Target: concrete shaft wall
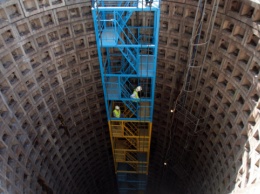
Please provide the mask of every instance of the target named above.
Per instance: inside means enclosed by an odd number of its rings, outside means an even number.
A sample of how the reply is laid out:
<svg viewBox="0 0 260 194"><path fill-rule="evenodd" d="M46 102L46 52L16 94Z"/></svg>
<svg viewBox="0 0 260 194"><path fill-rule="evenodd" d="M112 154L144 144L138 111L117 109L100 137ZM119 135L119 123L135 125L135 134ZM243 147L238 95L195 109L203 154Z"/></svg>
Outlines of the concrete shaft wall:
<svg viewBox="0 0 260 194"><path fill-rule="evenodd" d="M203 64L203 56L207 56L202 71L202 75L198 82L197 92L189 93L185 104L187 112L177 107L175 113L168 113L175 107L175 102L179 95L183 82L188 59L187 55L196 11L195 7L198 1L170 1L162 1L162 7L160 36L159 57L157 73L157 80L155 112L152 145L151 150L155 152L151 153L150 192L157 191L168 193L173 190L177 193L228 193L235 192L254 183L259 179L259 153L260 149L259 138L259 94L259 73L260 69L259 52L259 28L260 15L259 5L250 1L220 1L218 12L214 25L209 48L207 53L203 47L198 49L197 60L199 65ZM207 9L204 24L209 26L210 12L214 1L207 1ZM206 34L205 27L202 31L202 42ZM163 166L165 161L168 166Z"/></svg>
<svg viewBox="0 0 260 194"><path fill-rule="evenodd" d="M110 141L107 126L92 17L90 2L82 0L0 0L0 143L0 193L116 193L116 187ZM199 130L195 130L195 124L184 121L180 110L171 113L183 83L190 38L197 4L197 0L171 0L162 2L156 95L148 186L149 193L223 193L238 192L259 180L260 151L259 134L259 73L260 69L259 52L259 32L260 12L259 5L251 1L221 0L208 51L201 49L198 58L198 63L205 54L206 60L196 93L187 98L186 108L191 110L185 115L189 118L200 118ZM133 16L130 21L140 25L148 21L149 15ZM208 0L206 12L210 13L213 1ZM209 22L209 13L204 22Z"/></svg>
<svg viewBox="0 0 260 194"><path fill-rule="evenodd" d="M9 0L0 2L0 74L0 85L1 89L0 108L1 117L0 122L0 171L0 193L81 193L109 193L115 189L113 163L109 136L107 126L95 39L91 11L91 3L84 0L79 1L49 0Z"/></svg>

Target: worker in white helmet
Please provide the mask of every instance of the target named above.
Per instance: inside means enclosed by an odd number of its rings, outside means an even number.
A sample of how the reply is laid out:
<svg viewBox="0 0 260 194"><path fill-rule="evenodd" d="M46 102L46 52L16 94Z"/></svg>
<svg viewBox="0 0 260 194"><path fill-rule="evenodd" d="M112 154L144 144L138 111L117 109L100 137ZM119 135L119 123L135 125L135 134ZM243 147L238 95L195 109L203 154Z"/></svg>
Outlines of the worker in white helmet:
<svg viewBox="0 0 260 194"><path fill-rule="evenodd" d="M142 91L142 87L140 86L138 86L138 88L137 86L130 97L134 99L139 99L139 97L138 92Z"/></svg>
<svg viewBox="0 0 260 194"><path fill-rule="evenodd" d="M119 106L115 106L115 108L113 112L113 116L117 118L120 118L121 117L121 113L120 108Z"/></svg>

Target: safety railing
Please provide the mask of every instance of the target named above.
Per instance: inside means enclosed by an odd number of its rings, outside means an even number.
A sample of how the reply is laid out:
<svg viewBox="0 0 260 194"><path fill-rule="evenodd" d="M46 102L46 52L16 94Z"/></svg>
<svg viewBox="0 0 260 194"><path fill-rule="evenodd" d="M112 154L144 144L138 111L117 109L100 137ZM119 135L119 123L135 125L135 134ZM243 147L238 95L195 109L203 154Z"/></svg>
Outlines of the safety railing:
<svg viewBox="0 0 260 194"><path fill-rule="evenodd" d="M123 26L116 20L112 20L114 21L114 25L117 29L119 33L122 33L122 35L124 38L124 39L120 36L118 36L118 37L120 41L120 43L121 41L124 46L125 42L127 42L127 45L136 45L138 44L137 39L133 38L133 40L131 40L128 34L131 34L133 37L133 35L128 27L124 26ZM125 30L128 29L127 31Z"/></svg>
<svg viewBox="0 0 260 194"><path fill-rule="evenodd" d="M123 91L124 89L124 94L121 96L124 98L130 98L130 96L132 93L134 88L133 84L129 81L129 78L123 77L121 77L120 82L122 89Z"/></svg>
<svg viewBox="0 0 260 194"><path fill-rule="evenodd" d="M129 65L128 61L123 57L122 56L121 65L121 71L120 69L121 74L133 74L131 73L132 71L135 72L132 68L131 65Z"/></svg>
<svg viewBox="0 0 260 194"><path fill-rule="evenodd" d="M107 7L136 7L143 8L147 6L146 3L146 0L92 0L92 7L96 8ZM151 2L147 5L150 6L154 5L158 7L159 7L160 3L163 0L148 0L147 2Z"/></svg>
<svg viewBox="0 0 260 194"><path fill-rule="evenodd" d="M124 135L127 136L135 136L135 135L131 129L132 128L128 128L127 126L124 126Z"/></svg>
<svg viewBox="0 0 260 194"><path fill-rule="evenodd" d="M136 118L137 118L138 114L138 110L139 108L137 104L131 101L125 101L124 103L133 116L131 117Z"/></svg>
<svg viewBox="0 0 260 194"><path fill-rule="evenodd" d="M105 77L105 86L107 94L107 98L110 99L112 99L116 100L120 98L120 96L119 81L118 77Z"/></svg>
<svg viewBox="0 0 260 194"><path fill-rule="evenodd" d="M137 140L134 138L125 138L126 141L125 142L127 146L127 149L130 149L133 150L131 149L136 150L137 148Z"/></svg>
<svg viewBox="0 0 260 194"><path fill-rule="evenodd" d="M150 121L152 120L151 113L151 106L149 102L149 105L142 105L143 102L139 103L133 102L133 99L126 99L128 100L120 101L110 101L114 103L109 103L108 109L109 115L109 120L118 121L129 121L133 120ZM113 116L113 111L115 106L119 106L121 110L122 116L123 117L117 118ZM138 131L133 131L134 133L138 133Z"/></svg>
<svg viewBox="0 0 260 194"><path fill-rule="evenodd" d="M115 19L118 24L118 27L119 25L121 31L119 31L120 34L122 30L123 32L124 30L125 36L127 36L130 41L130 37L132 39L130 43L131 44L138 44L138 40L136 39L134 34L132 32L131 28L129 28L126 24L132 15L132 12L129 12L125 11L119 14L118 12L115 12ZM126 31L127 33L127 34L125 33Z"/></svg>
<svg viewBox="0 0 260 194"><path fill-rule="evenodd" d="M120 136L118 137L123 136L123 127L122 122L116 121L118 122L115 122L111 123L111 127L113 136L114 137Z"/></svg>
<svg viewBox="0 0 260 194"><path fill-rule="evenodd" d="M118 43L119 34L118 33L118 24L113 21L115 20L101 20L99 21L98 22L98 33L100 37L100 43L99 41L100 46L107 46L114 45Z"/></svg>
<svg viewBox="0 0 260 194"><path fill-rule="evenodd" d="M115 14L115 19L118 21L121 26L125 26L128 21L132 15L133 12L129 11L122 11L118 12L115 12L116 16Z"/></svg>
<svg viewBox="0 0 260 194"><path fill-rule="evenodd" d="M121 74L122 64L121 60L109 60L111 61L107 61L105 65L104 72L106 74Z"/></svg>
<svg viewBox="0 0 260 194"><path fill-rule="evenodd" d="M133 71L136 72L136 66L137 62L136 58L133 54L129 48L119 48L119 49L124 57L128 63L128 64Z"/></svg>
<svg viewBox="0 0 260 194"><path fill-rule="evenodd" d="M139 1L142 2L142 0L92 0L92 7L137 7L137 6L139 2Z"/></svg>
<svg viewBox="0 0 260 194"><path fill-rule="evenodd" d="M131 136L138 136L139 135L138 131L138 127L134 124L136 123L129 122L127 122L124 124L124 128L129 131L131 131L129 132L133 135Z"/></svg>
<svg viewBox="0 0 260 194"><path fill-rule="evenodd" d="M149 35L139 35L138 39L141 44L152 44L153 42L153 36Z"/></svg>

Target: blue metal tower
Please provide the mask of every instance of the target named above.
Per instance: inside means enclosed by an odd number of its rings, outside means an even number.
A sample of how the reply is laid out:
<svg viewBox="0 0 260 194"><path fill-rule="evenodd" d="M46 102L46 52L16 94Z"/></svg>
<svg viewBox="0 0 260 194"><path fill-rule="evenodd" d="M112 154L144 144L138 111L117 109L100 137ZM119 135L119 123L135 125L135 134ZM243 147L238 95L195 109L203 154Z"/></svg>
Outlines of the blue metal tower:
<svg viewBox="0 0 260 194"><path fill-rule="evenodd" d="M94 22L97 45L104 95L107 116L114 160L115 169L120 194L129 193L145 193L149 163L150 147L154 101L157 55L160 12L160 0L92 0L92 13Z"/></svg>

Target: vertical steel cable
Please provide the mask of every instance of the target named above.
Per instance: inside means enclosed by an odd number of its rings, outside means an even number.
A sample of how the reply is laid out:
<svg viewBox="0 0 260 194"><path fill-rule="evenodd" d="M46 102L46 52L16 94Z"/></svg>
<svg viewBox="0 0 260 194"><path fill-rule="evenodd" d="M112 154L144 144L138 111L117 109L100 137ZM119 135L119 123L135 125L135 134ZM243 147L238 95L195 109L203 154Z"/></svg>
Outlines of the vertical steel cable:
<svg viewBox="0 0 260 194"><path fill-rule="evenodd" d="M187 68L183 86L174 104L173 108L173 112L170 120L167 124L167 128L169 132L170 142L168 143L168 147L166 153L164 157L164 161L167 161L172 156L169 156L169 151L172 146L172 137L174 137L174 132L176 132L176 129L178 124L178 120L176 120L177 122L174 126L173 130L172 128L173 126L173 122L175 118L176 110L178 102L180 101L180 105L184 108L186 103L187 95L188 94L185 90L190 87L190 81L189 83L190 77L189 76L190 66L189 62L190 63L194 66L194 61L196 57L197 51L196 45L197 46L199 42L198 35L199 37L202 29L203 15L205 11L207 0L204 1L200 0L198 3L197 8L192 35L193 40L193 42L191 38L189 57L188 64L188 68ZM214 0L213 7L210 18L209 23L212 25L207 30L205 39L208 40L205 45L206 45L205 53L202 64L200 68L199 76L196 82L194 90L195 94L198 92L197 89L200 78L201 80L202 73L206 58L206 54L209 46L209 41L211 37L214 25L214 20L215 20L218 8L219 0ZM199 21L198 28L197 28L196 24L196 20L199 9L202 13L201 12L201 17ZM161 184L164 172L164 170L163 170L159 183L160 184ZM193 102L190 110L192 110L195 100L193 98ZM180 99L183 97L182 95L184 92L184 99ZM183 155L184 150L185 148L184 147L181 155ZM196 31L196 36L194 36L194 35ZM165 134L165 139L166 137L166 132ZM203 7L202 5L203 2Z"/></svg>

